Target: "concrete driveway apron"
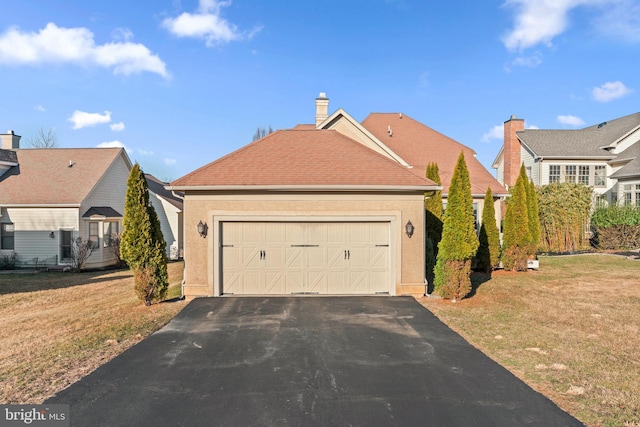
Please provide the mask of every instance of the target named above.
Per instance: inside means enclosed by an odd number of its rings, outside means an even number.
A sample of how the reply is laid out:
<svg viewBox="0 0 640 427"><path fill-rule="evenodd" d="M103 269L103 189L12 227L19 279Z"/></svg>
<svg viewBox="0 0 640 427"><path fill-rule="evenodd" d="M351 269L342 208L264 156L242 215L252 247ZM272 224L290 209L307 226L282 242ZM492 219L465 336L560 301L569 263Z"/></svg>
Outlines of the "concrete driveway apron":
<svg viewBox="0 0 640 427"><path fill-rule="evenodd" d="M165 327L49 400L49 403L71 404L72 426L437 426L576 426L582 424L473 347L413 299L406 297L232 297L194 300Z"/></svg>

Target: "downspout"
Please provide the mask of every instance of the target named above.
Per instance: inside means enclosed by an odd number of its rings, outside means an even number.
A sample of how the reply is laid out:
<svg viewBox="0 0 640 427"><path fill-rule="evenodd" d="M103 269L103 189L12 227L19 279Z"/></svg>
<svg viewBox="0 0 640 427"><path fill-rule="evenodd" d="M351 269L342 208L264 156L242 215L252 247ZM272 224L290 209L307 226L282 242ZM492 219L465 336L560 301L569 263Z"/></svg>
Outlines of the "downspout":
<svg viewBox="0 0 640 427"><path fill-rule="evenodd" d="M425 296L429 296L428 291L427 268L426 251L427 235L427 220L426 209L425 207L425 211L423 223L423 245L425 249L424 256L425 263L424 272L424 278L425 290L424 294Z"/></svg>

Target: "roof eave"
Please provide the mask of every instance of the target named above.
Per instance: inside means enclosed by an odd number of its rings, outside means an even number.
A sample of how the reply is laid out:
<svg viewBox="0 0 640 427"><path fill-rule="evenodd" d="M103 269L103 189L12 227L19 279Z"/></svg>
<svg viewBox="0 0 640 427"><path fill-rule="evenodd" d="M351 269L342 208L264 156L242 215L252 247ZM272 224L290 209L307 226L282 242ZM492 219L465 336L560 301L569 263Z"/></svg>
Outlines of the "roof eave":
<svg viewBox="0 0 640 427"><path fill-rule="evenodd" d="M18 204L4 203L0 201L1 206L7 208L65 208L80 208L82 204L75 204L71 203L65 204L41 203L28 203Z"/></svg>
<svg viewBox="0 0 640 427"><path fill-rule="evenodd" d="M392 192L415 191L435 191L442 190L442 186L432 185L408 185L404 186L400 185L186 185L182 186L170 186L166 188L176 191L274 191L294 192L299 191L320 192L324 191L343 192L361 191L365 192L388 191Z"/></svg>

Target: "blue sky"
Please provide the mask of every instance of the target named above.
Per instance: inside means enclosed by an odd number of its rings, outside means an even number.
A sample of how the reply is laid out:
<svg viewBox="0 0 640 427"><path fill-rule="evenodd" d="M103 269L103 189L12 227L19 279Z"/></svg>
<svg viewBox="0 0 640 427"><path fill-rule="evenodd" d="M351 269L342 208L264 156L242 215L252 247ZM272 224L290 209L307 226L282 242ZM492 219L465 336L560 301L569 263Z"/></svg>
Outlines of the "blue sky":
<svg viewBox="0 0 640 427"><path fill-rule="evenodd" d="M401 112L474 149L482 163L489 168L501 145L501 124L513 114L525 119L527 127L566 129L584 127L639 111L640 0L592 0L422 1L400 0L280 1L238 0L71 1L31 0L4 3L0 8L0 132L11 129L21 136L25 149L40 128L54 130L60 147L125 146L132 160L161 179L175 179L250 142L258 126L283 129L314 121L315 98L324 91L330 99L330 113L341 107L361 122L370 112Z"/></svg>

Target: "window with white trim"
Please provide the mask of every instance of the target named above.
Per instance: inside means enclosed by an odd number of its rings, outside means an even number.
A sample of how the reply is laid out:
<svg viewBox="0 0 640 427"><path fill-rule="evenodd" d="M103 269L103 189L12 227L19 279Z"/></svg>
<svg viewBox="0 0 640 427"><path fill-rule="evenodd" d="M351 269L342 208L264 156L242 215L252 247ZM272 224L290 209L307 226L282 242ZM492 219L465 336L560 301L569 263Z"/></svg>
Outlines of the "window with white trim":
<svg viewBox="0 0 640 427"><path fill-rule="evenodd" d="M14 223L2 223L0 226L0 249L7 250L14 250Z"/></svg>
<svg viewBox="0 0 640 427"><path fill-rule="evenodd" d="M623 189L623 195L624 205L629 206L629 205L633 206L640 207L640 184L624 184Z"/></svg>
<svg viewBox="0 0 640 427"><path fill-rule="evenodd" d="M119 234L119 222L104 222L103 229L104 232L103 237L104 247L108 247L113 246L114 242L114 238Z"/></svg>
<svg viewBox="0 0 640 427"><path fill-rule="evenodd" d="M576 183L576 165L565 165L565 182L570 183Z"/></svg>
<svg viewBox="0 0 640 427"><path fill-rule="evenodd" d="M99 247L99 223L97 222L90 222L89 225L89 239L92 243L92 247L95 249Z"/></svg>
<svg viewBox="0 0 640 427"><path fill-rule="evenodd" d="M585 185L589 186L590 176L590 166L588 165L579 165L578 168L578 182Z"/></svg>
<svg viewBox="0 0 640 427"><path fill-rule="evenodd" d="M560 165L550 165L549 168L549 183L553 183L560 182L561 174L561 170Z"/></svg>
<svg viewBox="0 0 640 427"><path fill-rule="evenodd" d="M597 187L605 187L606 185L606 166L604 165L595 165L594 170L595 168L594 179L594 186Z"/></svg>

